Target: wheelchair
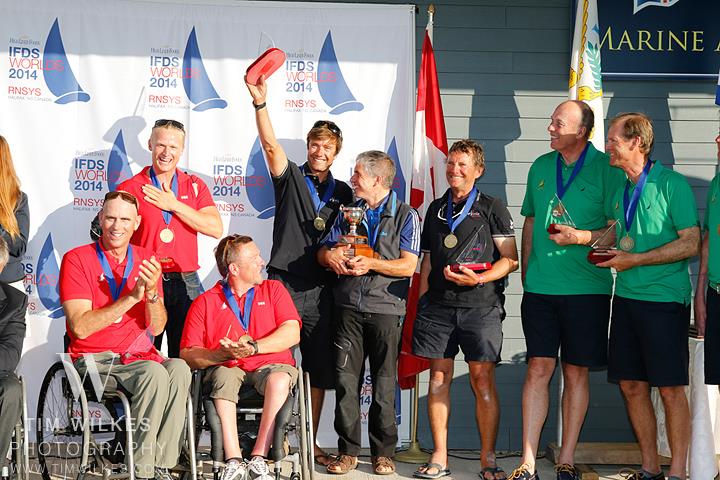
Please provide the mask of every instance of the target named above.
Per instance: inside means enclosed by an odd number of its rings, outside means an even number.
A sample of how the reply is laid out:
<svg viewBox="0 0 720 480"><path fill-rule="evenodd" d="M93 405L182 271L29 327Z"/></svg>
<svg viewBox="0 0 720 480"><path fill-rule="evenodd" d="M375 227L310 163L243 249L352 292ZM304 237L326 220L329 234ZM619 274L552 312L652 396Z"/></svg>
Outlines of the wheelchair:
<svg viewBox="0 0 720 480"><path fill-rule="evenodd" d="M298 380L276 417L272 443L268 458L274 462L274 475L276 480L280 480L281 462L291 462L293 468L288 480L314 480L312 412L310 398L310 389L309 376L298 366ZM221 423L212 399L203 391L203 370L195 370L192 375L191 394L196 408L194 421L196 430L195 437L197 443L204 432L210 432L210 446L209 459L212 465L213 480L219 480L221 469L224 464L224 455ZM249 454L253 447L263 409L264 398L251 386L243 385L240 390L236 413L241 447L244 454ZM294 443L291 449L289 438L292 434ZM200 455L199 460L206 460L208 455Z"/></svg>
<svg viewBox="0 0 720 480"><path fill-rule="evenodd" d="M131 397L112 376L102 376L103 388L102 394L99 398L88 374L83 380L67 355L61 360L52 365L45 375L41 386L37 408L36 443L38 460L43 480L83 480L94 477L106 480L135 479L133 449L127 447L133 445L132 420L129 414ZM195 447L192 399L189 394L187 402L186 445L184 455L188 458L195 458ZM190 461L189 470L181 475L185 480L197 478L196 463Z"/></svg>
<svg viewBox="0 0 720 480"><path fill-rule="evenodd" d="M29 459L30 458L29 449L27 409L26 396L26 386L22 376L17 376L20 382L22 395L21 396L22 407L20 420L14 427L10 451L11 455L9 464L0 471L0 479L7 479L14 478L18 480L29 480L30 476Z"/></svg>

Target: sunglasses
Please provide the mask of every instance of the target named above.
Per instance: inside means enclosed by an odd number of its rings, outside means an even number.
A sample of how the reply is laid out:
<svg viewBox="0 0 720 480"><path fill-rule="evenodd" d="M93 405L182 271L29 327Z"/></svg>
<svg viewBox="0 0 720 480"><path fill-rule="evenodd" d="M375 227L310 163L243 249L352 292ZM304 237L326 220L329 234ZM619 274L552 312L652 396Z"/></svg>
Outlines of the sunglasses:
<svg viewBox="0 0 720 480"><path fill-rule="evenodd" d="M229 254L232 250L228 247L232 246L233 248L239 245L250 243L252 240L251 238L245 235L237 234L233 234L228 236L223 247L222 256L223 262L226 266L230 264L228 257Z"/></svg>
<svg viewBox="0 0 720 480"><path fill-rule="evenodd" d="M158 119L155 123L153 128L164 127L169 126L180 130L184 133L185 132L184 125L180 122L170 119Z"/></svg>
<svg viewBox="0 0 720 480"><path fill-rule="evenodd" d="M313 128L320 128L324 127L328 129L332 133L336 136L342 139L342 133L338 126L334 122L330 121L322 120L318 120L313 126Z"/></svg>
<svg viewBox="0 0 720 480"><path fill-rule="evenodd" d="M128 203L133 204L139 211L139 206L137 198L133 195L125 191L117 190L118 191L113 191L106 193L104 197L104 201L114 200L112 199L120 198Z"/></svg>

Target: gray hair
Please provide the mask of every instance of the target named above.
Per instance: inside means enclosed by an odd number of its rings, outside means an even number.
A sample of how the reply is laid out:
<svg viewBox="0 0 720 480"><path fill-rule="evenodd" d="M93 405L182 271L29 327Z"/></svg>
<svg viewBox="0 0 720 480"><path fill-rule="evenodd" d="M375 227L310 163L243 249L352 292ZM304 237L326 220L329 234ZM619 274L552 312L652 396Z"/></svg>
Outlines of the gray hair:
<svg viewBox="0 0 720 480"><path fill-rule="evenodd" d="M9 258L9 251L7 243L4 238L0 237L0 272L4 269L8 262Z"/></svg>
<svg viewBox="0 0 720 480"><path fill-rule="evenodd" d="M381 177L383 186L388 189L392 188L396 174L396 168L392 159L384 152L376 150L370 150L359 154L356 159L356 164L364 167L369 176L377 177Z"/></svg>

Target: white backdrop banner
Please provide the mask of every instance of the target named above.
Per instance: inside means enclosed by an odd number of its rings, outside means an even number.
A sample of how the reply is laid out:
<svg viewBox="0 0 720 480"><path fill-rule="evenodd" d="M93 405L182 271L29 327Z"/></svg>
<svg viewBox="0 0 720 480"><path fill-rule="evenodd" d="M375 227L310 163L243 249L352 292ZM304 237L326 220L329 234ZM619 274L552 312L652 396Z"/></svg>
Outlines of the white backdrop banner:
<svg viewBox="0 0 720 480"><path fill-rule="evenodd" d="M388 152L399 165L395 189L407 200L406 173L411 173L412 115L414 108L414 6L308 3L241 2L218 5L197 5L132 1L82 0L71 1L36 0L29 2L5 2L0 9L0 42L5 42L6 72L0 79L0 132L8 139L23 190L28 194L31 214L30 242L24 261L29 302L28 331L20 371L28 381L29 412L33 412L42 376L63 348L64 318L58 296L58 270L63 253L89 241L89 223L100 207L104 194L151 162L147 143L154 120L167 117L185 123L188 134L181 165L207 182L223 219L225 232L251 234L268 260L274 212L274 193L258 140L251 100L243 81L244 70L264 49L274 46L286 51L287 61L269 80L268 108L277 134L291 159L300 164L305 160L305 134L317 119L331 119L343 129L344 145L332 169L336 178L348 180L357 153L374 148ZM206 288L217 280L212 253L216 240L200 238L201 277Z"/></svg>

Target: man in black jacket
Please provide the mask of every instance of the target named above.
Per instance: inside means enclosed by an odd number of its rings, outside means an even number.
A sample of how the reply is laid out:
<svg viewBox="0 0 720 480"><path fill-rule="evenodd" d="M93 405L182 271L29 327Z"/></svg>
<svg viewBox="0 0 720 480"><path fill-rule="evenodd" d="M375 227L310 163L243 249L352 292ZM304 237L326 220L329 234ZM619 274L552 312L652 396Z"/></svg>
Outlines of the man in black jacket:
<svg viewBox="0 0 720 480"><path fill-rule="evenodd" d="M9 449L13 430L20 417L22 408L22 396L21 385L14 372L20 360L25 332L25 316L27 305L27 296L5 282L0 282L0 467L4 466ZM0 236L0 272L8 262L9 254L7 243Z"/></svg>

